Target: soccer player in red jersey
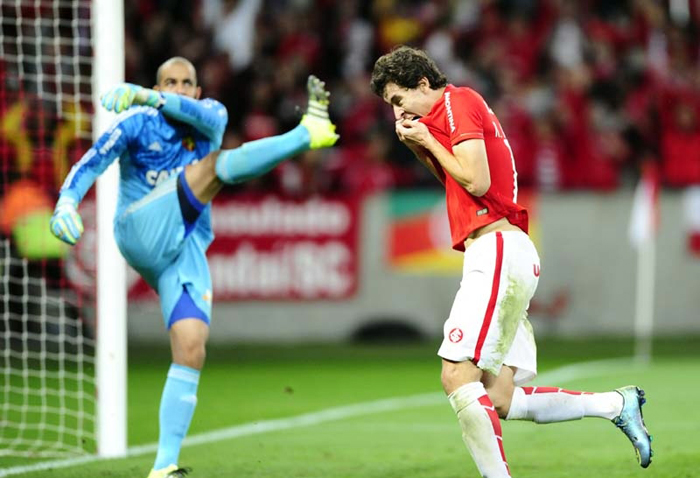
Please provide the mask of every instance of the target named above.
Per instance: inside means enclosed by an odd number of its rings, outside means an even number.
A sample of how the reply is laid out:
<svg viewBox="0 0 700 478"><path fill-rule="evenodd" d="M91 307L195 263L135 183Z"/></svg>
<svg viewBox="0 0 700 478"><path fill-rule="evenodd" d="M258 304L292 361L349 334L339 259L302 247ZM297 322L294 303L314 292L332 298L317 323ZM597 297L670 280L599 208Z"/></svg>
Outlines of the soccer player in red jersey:
<svg viewBox="0 0 700 478"><path fill-rule="evenodd" d="M536 347L532 328L527 318L527 309L536 289L540 273L540 258L528 235L528 211L517 203L518 187L514 157L505 134L497 118L482 97L470 88L452 86L423 50L402 46L379 58L373 67L371 89L394 109L396 135L444 185L453 248L464 252L463 277L449 316L444 325L444 338L438 354L442 359L442 384L461 426L463 439L482 476L490 478L511 477L503 448L500 418L548 423L592 417L608 418L632 441L641 466L647 467L651 460L650 437L645 427L641 410L645 393L634 385L603 393L576 392L553 387L521 387L536 375Z"/></svg>

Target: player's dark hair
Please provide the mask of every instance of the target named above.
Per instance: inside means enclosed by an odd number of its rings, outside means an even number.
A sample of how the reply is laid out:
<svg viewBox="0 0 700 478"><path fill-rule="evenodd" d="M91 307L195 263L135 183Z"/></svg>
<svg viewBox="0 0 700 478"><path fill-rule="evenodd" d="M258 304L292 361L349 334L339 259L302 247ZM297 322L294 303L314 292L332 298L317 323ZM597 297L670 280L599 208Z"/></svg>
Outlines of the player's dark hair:
<svg viewBox="0 0 700 478"><path fill-rule="evenodd" d="M401 87L411 89L416 88L422 78L427 78L432 90L447 86L447 79L434 62L423 50L407 46L400 46L376 60L373 70L370 85L373 92L380 97L383 97L385 88L388 83L394 83Z"/></svg>

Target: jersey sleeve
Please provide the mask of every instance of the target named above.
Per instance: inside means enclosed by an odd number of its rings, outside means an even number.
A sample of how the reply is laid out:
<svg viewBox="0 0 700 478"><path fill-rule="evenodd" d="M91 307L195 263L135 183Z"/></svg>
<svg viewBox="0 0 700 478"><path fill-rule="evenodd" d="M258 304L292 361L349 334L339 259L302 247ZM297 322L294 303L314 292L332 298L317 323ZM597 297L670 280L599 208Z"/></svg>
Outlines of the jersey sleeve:
<svg viewBox="0 0 700 478"><path fill-rule="evenodd" d="M212 150L216 150L220 148L228 119L228 114L224 105L217 101L209 98L201 100L197 100L180 95L169 93L161 93L166 101L160 111L168 117L192 126L207 137L212 144Z"/></svg>
<svg viewBox="0 0 700 478"><path fill-rule="evenodd" d="M146 119L139 109L132 109L118 116L116 120L98 139L92 146L71 169L64 181L60 191L61 196L69 196L77 202L80 202L99 176L103 173L112 162L126 151L131 139L137 137Z"/></svg>
<svg viewBox="0 0 700 478"><path fill-rule="evenodd" d="M465 89L456 89L451 92L449 106L446 100L446 105L448 121L451 117L455 127L450 127L450 140L453 147L463 141L471 139L484 139L483 114L483 108L479 101L484 102L469 90Z"/></svg>

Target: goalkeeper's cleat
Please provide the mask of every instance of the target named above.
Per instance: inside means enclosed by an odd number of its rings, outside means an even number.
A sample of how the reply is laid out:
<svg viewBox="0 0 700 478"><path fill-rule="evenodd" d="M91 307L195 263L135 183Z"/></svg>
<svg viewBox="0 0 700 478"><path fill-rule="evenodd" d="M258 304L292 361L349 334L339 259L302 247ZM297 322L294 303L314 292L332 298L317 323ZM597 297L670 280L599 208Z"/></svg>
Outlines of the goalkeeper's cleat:
<svg viewBox="0 0 700 478"><path fill-rule="evenodd" d="M333 146L340 136L336 134L336 126L330 121L328 111L330 93L325 88L325 83L313 75L310 75L307 82L307 89L309 97L307 109L302 119L300 124L308 130L310 137L310 149L316 149Z"/></svg>
<svg viewBox="0 0 700 478"><path fill-rule="evenodd" d="M325 88L325 82L322 81L314 75L309 75L307 82L307 90L309 98L308 107L306 113L315 114L321 117L328 118L328 109L330 93Z"/></svg>
<svg viewBox="0 0 700 478"><path fill-rule="evenodd" d="M652 438L647 431L643 418L642 411L642 406L646 401L643 390L635 386L627 386L616 390L623 397L623 407L620 415L612 420L617 427L622 430L632 443L634 447L638 462L644 469L650 465L653 454L651 447Z"/></svg>
<svg viewBox="0 0 700 478"><path fill-rule="evenodd" d="M152 470L148 476L148 478L182 478L189 474L191 470L190 468L180 468L176 465L169 465L168 467L157 470Z"/></svg>
<svg viewBox="0 0 700 478"><path fill-rule="evenodd" d="M320 119L311 115L307 114L302 117L300 124L308 130L310 138L310 149L318 149L333 146L339 138L339 135L335 133L337 127L327 119Z"/></svg>

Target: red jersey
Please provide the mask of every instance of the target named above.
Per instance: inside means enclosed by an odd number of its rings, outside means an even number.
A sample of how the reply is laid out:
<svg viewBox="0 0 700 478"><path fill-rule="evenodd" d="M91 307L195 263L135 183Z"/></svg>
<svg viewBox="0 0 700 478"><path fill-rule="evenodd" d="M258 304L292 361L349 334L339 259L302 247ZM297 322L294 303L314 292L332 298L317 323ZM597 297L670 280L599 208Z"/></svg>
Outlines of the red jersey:
<svg viewBox="0 0 700 478"><path fill-rule="evenodd" d="M434 105L429 114L421 119L435 138L451 153L454 146L465 140L474 139L484 139L488 161L491 183L487 192L481 197L473 196L443 169L435 158L430 158L438 171L444 178L446 193L446 201L452 241L454 249L464 251L464 242L472 232L504 217L527 233L528 229L528 214L525 208L517 204L517 174L511 149L499 122L494 113L479 94L470 88L451 85L446 86L443 97Z"/></svg>

